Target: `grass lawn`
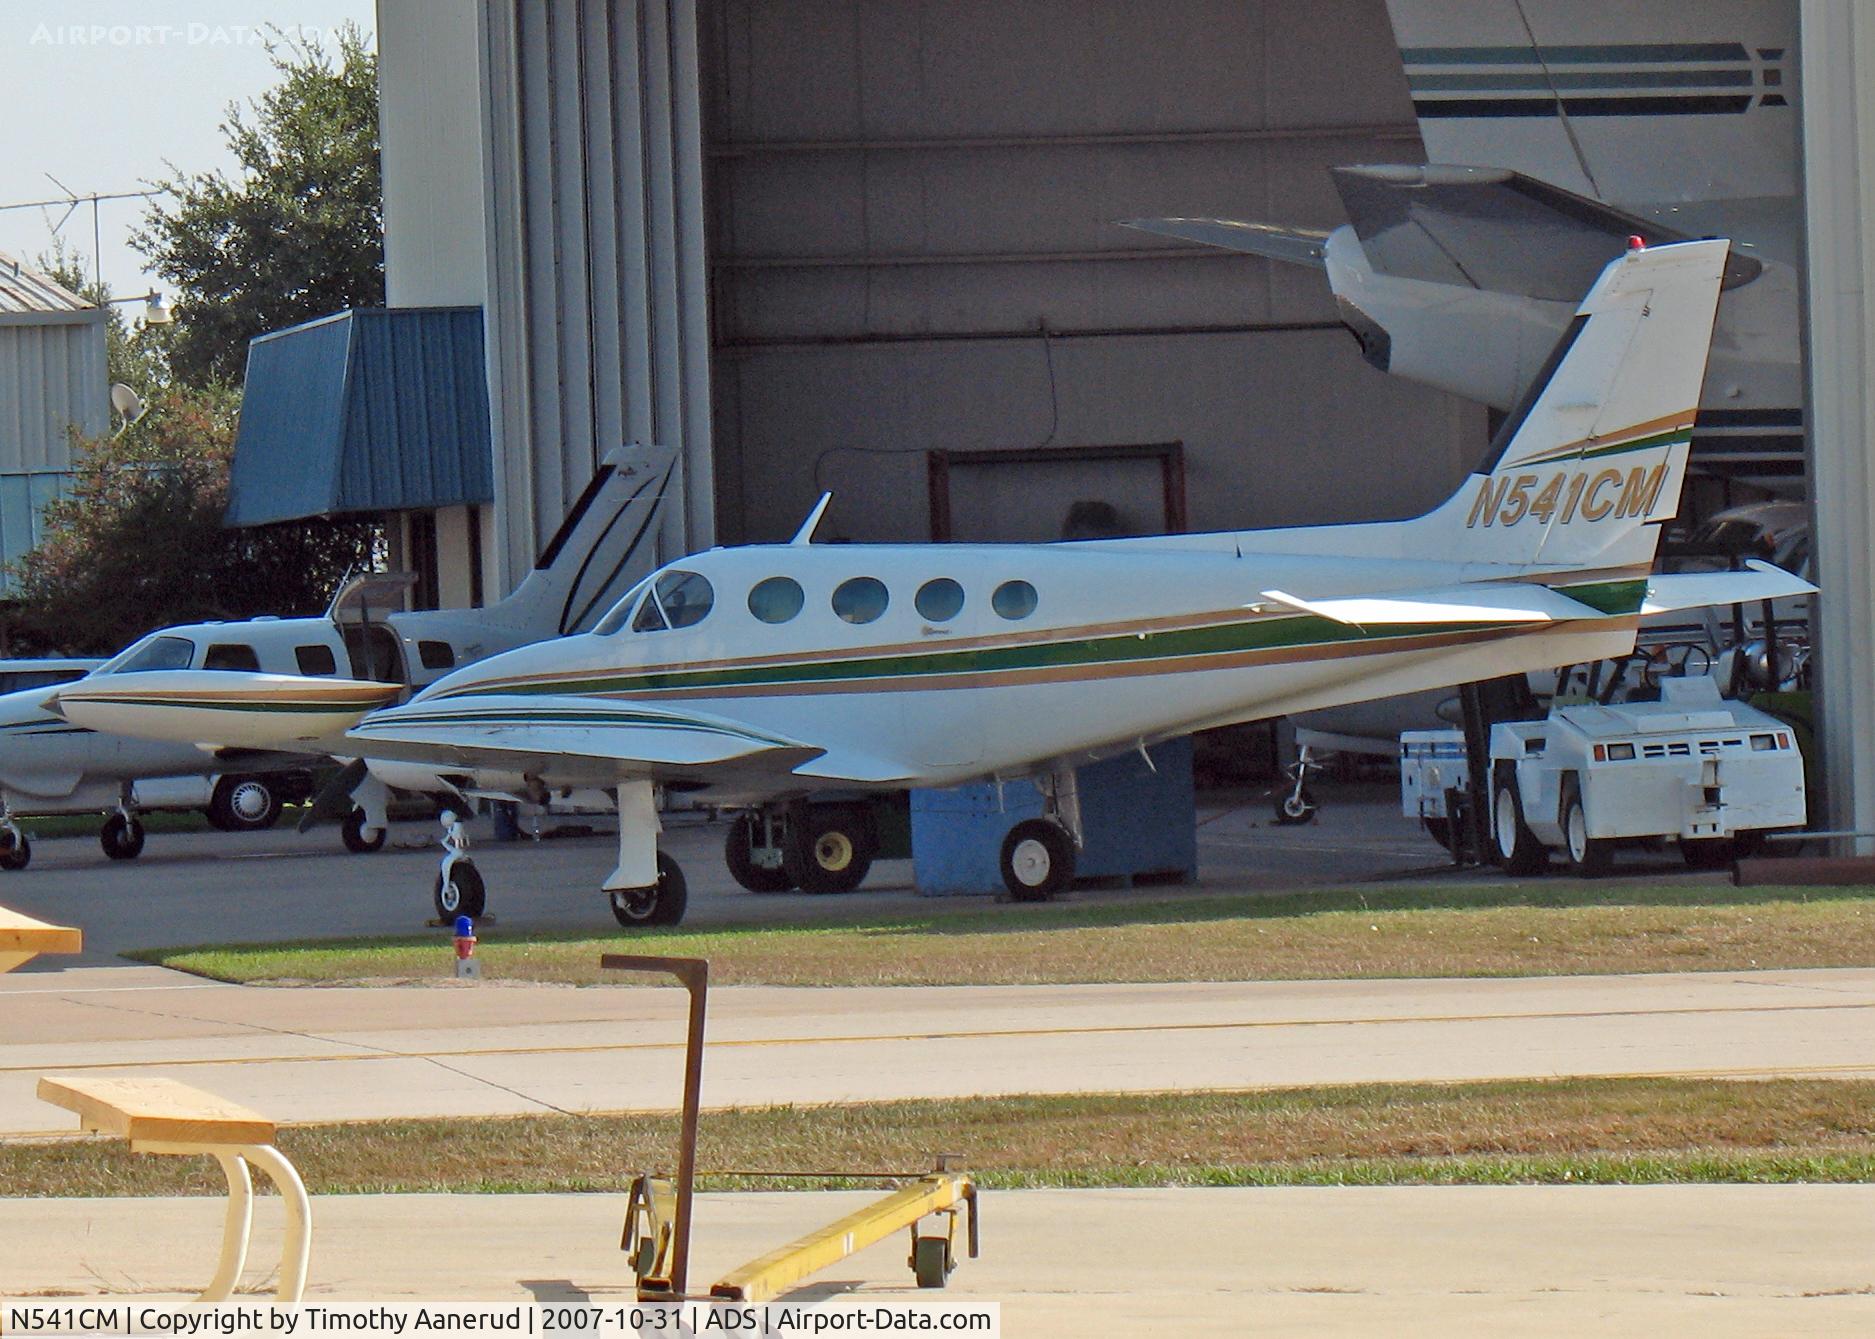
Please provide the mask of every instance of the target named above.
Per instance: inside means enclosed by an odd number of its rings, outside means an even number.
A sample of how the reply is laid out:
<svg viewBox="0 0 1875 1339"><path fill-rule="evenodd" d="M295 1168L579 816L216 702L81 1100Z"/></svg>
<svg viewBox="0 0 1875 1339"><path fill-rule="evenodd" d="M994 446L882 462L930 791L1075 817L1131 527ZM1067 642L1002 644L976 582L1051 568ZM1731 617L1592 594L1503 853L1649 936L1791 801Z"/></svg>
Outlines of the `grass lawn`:
<svg viewBox="0 0 1875 1339"><path fill-rule="evenodd" d="M715 984L888 985L1532 975L1853 966L1875 961L1875 889L1736 889L1717 884L1620 884L1559 880L1520 886L1380 886L1290 894L1088 900L1034 905L936 904L928 911L868 918L864 895L827 905L811 925L759 924L605 935L583 933L506 938L501 926L486 927L478 951L488 978L582 984L622 981L597 967L600 953L626 951L707 957ZM238 982L420 981L452 974L445 931L425 936L148 950L133 956L198 974Z"/></svg>
<svg viewBox="0 0 1875 1339"><path fill-rule="evenodd" d="M702 1189L823 1188L875 1184L840 1176L839 1171L921 1172L938 1151L955 1152L990 1187L1852 1181L1875 1180L1875 1082L1626 1079L1333 1087L1248 1093L1051 1096L744 1109L703 1115L699 1156ZM670 1170L675 1160L677 1118L669 1115L547 1116L496 1119L408 1120L285 1129L279 1142L315 1194L438 1191L475 1193L622 1190L637 1170ZM221 1174L206 1160L132 1155L120 1139L88 1138L0 1144L0 1183L17 1196L220 1194ZM777 1178L747 1175L759 1171L821 1173Z"/></svg>

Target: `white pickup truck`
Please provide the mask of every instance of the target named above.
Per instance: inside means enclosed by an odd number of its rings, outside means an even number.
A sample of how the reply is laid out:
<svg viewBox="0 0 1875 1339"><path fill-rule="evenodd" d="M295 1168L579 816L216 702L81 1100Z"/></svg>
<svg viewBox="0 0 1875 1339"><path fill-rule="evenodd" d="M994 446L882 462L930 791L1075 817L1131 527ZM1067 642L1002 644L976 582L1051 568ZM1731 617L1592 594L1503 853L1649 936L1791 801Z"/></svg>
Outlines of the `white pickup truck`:
<svg viewBox="0 0 1875 1339"><path fill-rule="evenodd" d="M1770 830L1802 828L1807 820L1802 758L1791 726L1744 703L1722 699L1712 678L1688 677L1662 680L1660 700L1604 706L1591 703L1553 707L1544 720L1497 724L1491 730L1491 825L1500 862L1513 874L1535 873L1547 865L1549 849L1560 848L1578 875L1593 876L1606 872L1617 843L1644 838L1676 837L1687 863L1699 867L1727 863L1740 842Z"/></svg>

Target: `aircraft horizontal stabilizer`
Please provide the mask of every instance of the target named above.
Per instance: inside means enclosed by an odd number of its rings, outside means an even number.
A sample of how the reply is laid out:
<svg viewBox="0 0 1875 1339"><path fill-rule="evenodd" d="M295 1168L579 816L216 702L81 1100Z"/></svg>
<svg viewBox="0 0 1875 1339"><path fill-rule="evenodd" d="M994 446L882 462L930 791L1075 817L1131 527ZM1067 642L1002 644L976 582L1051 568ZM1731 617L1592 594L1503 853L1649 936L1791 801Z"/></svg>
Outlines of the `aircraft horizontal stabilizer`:
<svg viewBox="0 0 1875 1339"><path fill-rule="evenodd" d="M1325 230L1280 227L1272 224L1201 218L1124 219L1123 226L1211 246L1258 255L1269 259L1321 268L1325 266L1325 250L1328 234Z"/></svg>
<svg viewBox="0 0 1875 1339"><path fill-rule="evenodd" d="M1262 592L1265 599L1277 605L1354 626L1409 624L1539 623L1603 617L1605 612L1544 586L1530 583L1495 583L1401 592L1378 596L1334 597L1306 600L1275 590Z"/></svg>
<svg viewBox="0 0 1875 1339"><path fill-rule="evenodd" d="M1758 560L1748 560L1746 571L1656 575L1651 579L1641 612L1645 614L1783 598L1814 593L1818 588L1811 583L1769 563Z"/></svg>
<svg viewBox="0 0 1875 1339"><path fill-rule="evenodd" d="M822 750L720 718L613 699L525 694L492 694L419 702L373 714L347 735L363 756L397 759L410 750L420 757L438 754L458 763L512 766L518 756L577 756L627 765L625 771L654 773L663 768L698 768L764 755L765 760L788 768L820 755Z"/></svg>

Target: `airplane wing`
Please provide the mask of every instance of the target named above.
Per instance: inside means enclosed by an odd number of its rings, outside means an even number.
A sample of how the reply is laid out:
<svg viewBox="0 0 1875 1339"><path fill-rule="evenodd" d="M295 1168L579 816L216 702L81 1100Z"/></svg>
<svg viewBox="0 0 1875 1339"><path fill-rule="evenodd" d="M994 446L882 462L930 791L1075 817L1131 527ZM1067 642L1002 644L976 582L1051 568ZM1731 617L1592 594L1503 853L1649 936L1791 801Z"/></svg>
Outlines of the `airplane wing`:
<svg viewBox="0 0 1875 1339"><path fill-rule="evenodd" d="M352 728L346 738L359 755L374 758L450 763L461 767L534 770L546 759L562 760L586 772L610 772L615 779L631 776L694 775L700 770L731 764L784 772L823 755L825 750L720 717L637 701L560 695L489 694L438 700L422 700L376 712Z"/></svg>

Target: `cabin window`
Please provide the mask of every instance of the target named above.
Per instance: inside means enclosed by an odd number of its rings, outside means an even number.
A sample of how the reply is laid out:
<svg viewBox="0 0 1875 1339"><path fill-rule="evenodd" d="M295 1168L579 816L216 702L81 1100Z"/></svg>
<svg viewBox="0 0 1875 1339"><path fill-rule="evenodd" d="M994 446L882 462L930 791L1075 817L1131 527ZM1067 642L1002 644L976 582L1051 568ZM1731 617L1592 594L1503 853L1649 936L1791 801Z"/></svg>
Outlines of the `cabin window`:
<svg viewBox="0 0 1875 1339"><path fill-rule="evenodd" d="M748 607L755 618L766 623L777 624L788 622L799 614L804 604L804 592L798 582L786 576L776 576L762 580L751 589L748 596Z"/></svg>
<svg viewBox="0 0 1875 1339"><path fill-rule="evenodd" d="M74 681L85 676L85 671L76 668L35 671L24 671L0 673L0 692L11 692L29 688L40 687Z"/></svg>
<svg viewBox="0 0 1875 1339"><path fill-rule="evenodd" d="M1009 620L1019 620L1029 617L1037 608L1038 597L1034 587L1028 582L1021 580L1006 581L995 589L991 601L992 607L999 616Z"/></svg>
<svg viewBox="0 0 1875 1339"><path fill-rule="evenodd" d="M851 624L867 624L879 618L886 610L890 596L883 583L872 577L857 577L846 581L836 588L831 599L832 608L838 617Z"/></svg>
<svg viewBox="0 0 1875 1339"><path fill-rule="evenodd" d="M427 670L445 670L453 668L457 661L452 647L448 642L437 640L419 640L418 645L419 663Z"/></svg>
<svg viewBox="0 0 1875 1339"><path fill-rule="evenodd" d="M925 583L917 592L914 603L919 615L931 623L939 623L951 620L961 611L965 600L964 590L959 583L949 578L937 578Z"/></svg>
<svg viewBox="0 0 1875 1339"><path fill-rule="evenodd" d="M116 673L184 669L189 668L194 654L194 644L185 638L164 636L155 638L126 654L119 663L109 667L109 672Z"/></svg>
<svg viewBox="0 0 1875 1339"><path fill-rule="evenodd" d="M700 574L686 571L670 571L657 580L654 591L671 628L683 628L696 625L709 614L713 606L713 589L709 581Z"/></svg>
<svg viewBox="0 0 1875 1339"><path fill-rule="evenodd" d="M258 657L253 647L246 644L211 644L204 655L202 668L208 670L258 672L260 668Z"/></svg>
<svg viewBox="0 0 1875 1339"><path fill-rule="evenodd" d="M336 673L336 661L333 651L325 645L311 644L295 647L295 656L299 672L303 675L311 676L332 675Z"/></svg>

